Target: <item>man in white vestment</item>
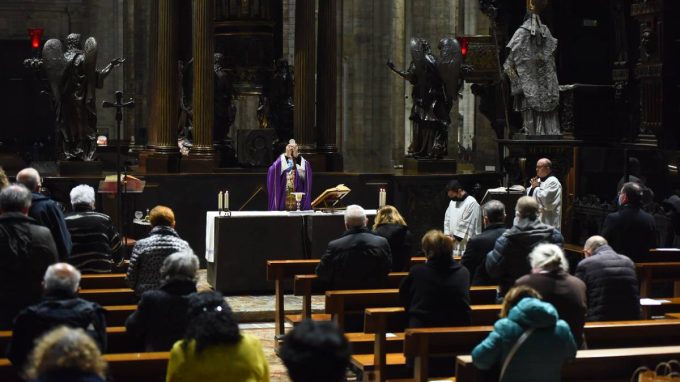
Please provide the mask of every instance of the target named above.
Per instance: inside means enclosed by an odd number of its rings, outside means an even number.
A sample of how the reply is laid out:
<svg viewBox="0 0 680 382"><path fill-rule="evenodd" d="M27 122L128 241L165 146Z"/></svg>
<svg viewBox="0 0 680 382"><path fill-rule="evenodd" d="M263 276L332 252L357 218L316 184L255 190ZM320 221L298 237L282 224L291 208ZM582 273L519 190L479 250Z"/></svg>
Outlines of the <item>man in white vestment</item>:
<svg viewBox="0 0 680 382"><path fill-rule="evenodd" d="M531 183L526 195L535 197L540 206L540 219L542 223L552 226L559 230L561 229L561 215L562 193L562 187L559 181L552 171L552 164L550 160L546 158L537 160L536 171L537 176L531 179Z"/></svg>
<svg viewBox="0 0 680 382"><path fill-rule="evenodd" d="M443 232L454 239L454 244L453 255L458 256L462 255L469 239L473 236L481 233L481 210L480 206L474 197L468 194L462 187L459 181L454 179L447 184L447 195L451 200L445 214Z"/></svg>

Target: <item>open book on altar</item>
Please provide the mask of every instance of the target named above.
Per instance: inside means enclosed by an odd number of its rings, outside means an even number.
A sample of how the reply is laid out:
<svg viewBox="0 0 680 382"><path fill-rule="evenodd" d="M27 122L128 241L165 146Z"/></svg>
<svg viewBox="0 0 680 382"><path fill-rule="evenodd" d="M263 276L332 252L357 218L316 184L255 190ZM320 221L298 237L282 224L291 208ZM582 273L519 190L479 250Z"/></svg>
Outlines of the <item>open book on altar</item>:
<svg viewBox="0 0 680 382"><path fill-rule="evenodd" d="M143 192L146 182L130 175L121 176L122 193L139 193ZM105 177L104 181L100 181L99 186L98 193L117 193L117 189L116 185L117 175L110 175Z"/></svg>
<svg viewBox="0 0 680 382"><path fill-rule="evenodd" d="M338 203L343 198L352 190L343 184L340 184L335 187L327 189L320 194L317 198L312 201L311 206L314 209L335 209L339 208Z"/></svg>

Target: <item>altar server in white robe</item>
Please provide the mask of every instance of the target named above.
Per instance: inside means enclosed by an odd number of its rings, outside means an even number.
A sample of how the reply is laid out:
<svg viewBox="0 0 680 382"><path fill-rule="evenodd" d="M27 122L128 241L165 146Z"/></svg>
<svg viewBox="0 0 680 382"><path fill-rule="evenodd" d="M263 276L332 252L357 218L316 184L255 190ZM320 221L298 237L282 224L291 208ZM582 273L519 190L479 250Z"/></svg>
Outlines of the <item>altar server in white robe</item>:
<svg viewBox="0 0 680 382"><path fill-rule="evenodd" d="M447 195L451 200L445 214L443 232L454 239L453 256L461 256L465 250L468 241L471 237L480 233L482 229L481 224L481 210L480 206L474 197L468 194L462 187L459 181L454 179L447 184Z"/></svg>
<svg viewBox="0 0 680 382"><path fill-rule="evenodd" d="M561 215L562 193L562 187L559 181L552 171L552 164L550 160L546 158L542 158L537 161L536 168L536 172L537 176L531 179L531 183L526 195L535 197L539 204L540 208L540 220L545 224L550 225L559 230L561 229Z"/></svg>

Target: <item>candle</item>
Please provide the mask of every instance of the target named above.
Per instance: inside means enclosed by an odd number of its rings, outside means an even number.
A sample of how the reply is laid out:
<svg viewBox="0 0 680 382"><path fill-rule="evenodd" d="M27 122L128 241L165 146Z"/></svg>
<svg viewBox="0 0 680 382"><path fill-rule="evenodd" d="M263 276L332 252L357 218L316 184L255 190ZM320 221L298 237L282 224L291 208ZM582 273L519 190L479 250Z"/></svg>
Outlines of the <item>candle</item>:
<svg viewBox="0 0 680 382"><path fill-rule="evenodd" d="M224 208L227 210L229 210L229 192L228 190L224 192Z"/></svg>
<svg viewBox="0 0 680 382"><path fill-rule="evenodd" d="M220 210L220 212L223 208L223 201L222 196L222 192L221 190L218 194L218 210Z"/></svg>

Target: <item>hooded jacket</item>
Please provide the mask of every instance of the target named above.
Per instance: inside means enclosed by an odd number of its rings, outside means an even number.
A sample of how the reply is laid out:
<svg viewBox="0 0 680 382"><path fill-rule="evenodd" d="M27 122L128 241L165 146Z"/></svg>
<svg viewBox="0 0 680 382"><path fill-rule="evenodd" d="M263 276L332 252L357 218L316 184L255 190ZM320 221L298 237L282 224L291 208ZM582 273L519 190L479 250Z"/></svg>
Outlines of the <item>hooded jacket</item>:
<svg viewBox="0 0 680 382"><path fill-rule="evenodd" d="M529 382L559 382L562 366L564 362L575 358L577 349L576 345L568 325L565 321L560 320L554 306L533 298L524 298L514 307L510 311L507 318L502 318L495 323L494 328L487 338L474 348L472 352L473 363L477 368L485 370L496 366L500 367L517 340L527 329L534 328L533 332L518 349L508 366L502 382L512 382L516 381Z"/></svg>
<svg viewBox="0 0 680 382"><path fill-rule="evenodd" d="M498 238L493 250L487 254L485 266L488 274L491 278L499 280L500 292L501 297L505 295L519 277L529 273L531 269L528 258L529 254L538 243L551 243L563 247L564 240L560 231L543 223L537 218L520 218L515 225Z"/></svg>
<svg viewBox="0 0 680 382"><path fill-rule="evenodd" d="M47 228L40 225L33 219L19 212L5 212L0 217L0 300L2 304L0 311L0 328L9 329L16 314L26 307L39 301L43 290L41 283L47 267L58 260L57 252L54 241L50 232Z"/></svg>

